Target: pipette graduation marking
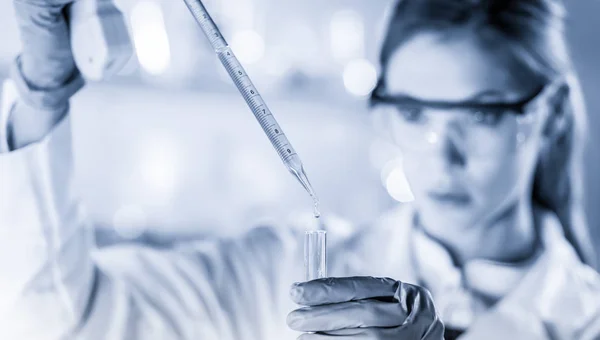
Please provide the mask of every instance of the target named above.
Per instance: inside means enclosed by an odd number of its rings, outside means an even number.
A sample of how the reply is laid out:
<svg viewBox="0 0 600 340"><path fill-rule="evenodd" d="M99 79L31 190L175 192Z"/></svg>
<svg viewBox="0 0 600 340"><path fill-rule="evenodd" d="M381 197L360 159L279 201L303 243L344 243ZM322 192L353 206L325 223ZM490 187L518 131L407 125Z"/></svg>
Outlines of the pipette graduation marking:
<svg viewBox="0 0 600 340"><path fill-rule="evenodd" d="M188 8L210 42L219 59L241 94L280 157L291 173L295 176L312 198L314 203L314 216L319 218L320 214L318 207L319 201L307 177L299 157L254 85L241 64L236 57L219 30L206 9L200 0L184 0Z"/></svg>

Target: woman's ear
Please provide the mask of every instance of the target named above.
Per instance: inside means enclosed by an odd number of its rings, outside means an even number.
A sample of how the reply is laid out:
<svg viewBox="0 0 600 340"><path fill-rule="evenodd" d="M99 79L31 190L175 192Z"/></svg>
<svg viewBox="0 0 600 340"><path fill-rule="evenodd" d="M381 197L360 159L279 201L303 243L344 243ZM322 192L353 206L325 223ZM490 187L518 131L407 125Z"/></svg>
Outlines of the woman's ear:
<svg viewBox="0 0 600 340"><path fill-rule="evenodd" d="M562 86L558 87L554 94L548 99L548 114L542 131L544 139L545 139L552 143L560 142L560 139L565 137L570 124L573 122L573 114L571 106L569 104L569 94L570 90L567 84L563 84Z"/></svg>

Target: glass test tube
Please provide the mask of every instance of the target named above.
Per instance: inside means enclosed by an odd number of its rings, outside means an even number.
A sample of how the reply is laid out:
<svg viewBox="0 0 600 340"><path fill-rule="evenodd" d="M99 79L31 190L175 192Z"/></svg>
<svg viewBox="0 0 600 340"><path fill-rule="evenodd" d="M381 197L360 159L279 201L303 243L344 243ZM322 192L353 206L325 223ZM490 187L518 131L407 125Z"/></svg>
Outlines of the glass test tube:
<svg viewBox="0 0 600 340"><path fill-rule="evenodd" d="M304 250L304 257L305 279L307 281L327 277L326 248L326 231L320 230L313 231L305 231Z"/></svg>

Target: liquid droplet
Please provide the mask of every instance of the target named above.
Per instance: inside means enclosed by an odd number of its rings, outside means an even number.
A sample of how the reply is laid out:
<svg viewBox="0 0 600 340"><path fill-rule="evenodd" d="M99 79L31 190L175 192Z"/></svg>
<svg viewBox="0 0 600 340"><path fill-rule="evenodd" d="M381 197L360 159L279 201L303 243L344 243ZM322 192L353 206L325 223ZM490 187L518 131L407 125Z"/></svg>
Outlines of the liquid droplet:
<svg viewBox="0 0 600 340"><path fill-rule="evenodd" d="M321 214L319 210L319 202L317 198L315 197L313 197L314 205L313 214L316 219L320 218Z"/></svg>

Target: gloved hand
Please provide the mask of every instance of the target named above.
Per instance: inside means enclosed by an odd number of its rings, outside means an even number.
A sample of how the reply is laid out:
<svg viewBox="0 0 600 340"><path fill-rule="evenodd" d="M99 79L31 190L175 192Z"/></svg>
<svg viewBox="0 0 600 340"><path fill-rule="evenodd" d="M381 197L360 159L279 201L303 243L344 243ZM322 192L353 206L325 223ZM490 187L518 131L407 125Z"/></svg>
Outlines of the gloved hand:
<svg viewBox="0 0 600 340"><path fill-rule="evenodd" d="M69 28L63 9L74 0L14 0L13 4L22 43L22 51L11 70L11 77L14 81L20 94L20 100L10 114L8 118L8 132L14 150L41 139L68 111L68 99L83 86L84 82L76 67L71 50Z"/></svg>
<svg viewBox="0 0 600 340"><path fill-rule="evenodd" d="M289 327L299 332L315 332L302 334L299 338L303 340L320 339L410 339L443 340L444 326L437 316L430 294L423 288L386 278L360 277L348 277L344 278L325 278L302 283L297 283L292 286L290 292L292 300L303 307L288 314L287 322Z"/></svg>
<svg viewBox="0 0 600 340"><path fill-rule="evenodd" d="M22 51L20 57L21 68L25 78L31 85L41 89L53 89L65 84L76 72L76 68L71 49L69 29L64 8L75 0L14 0L13 3L22 43Z"/></svg>

